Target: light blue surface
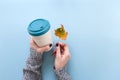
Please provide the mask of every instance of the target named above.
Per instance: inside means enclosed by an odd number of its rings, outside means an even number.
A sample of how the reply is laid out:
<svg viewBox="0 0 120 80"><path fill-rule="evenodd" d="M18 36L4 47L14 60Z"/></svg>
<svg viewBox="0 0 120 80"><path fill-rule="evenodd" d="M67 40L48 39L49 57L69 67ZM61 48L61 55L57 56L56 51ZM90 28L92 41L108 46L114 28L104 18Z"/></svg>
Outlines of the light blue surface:
<svg viewBox="0 0 120 80"><path fill-rule="evenodd" d="M48 20L42 19L35 19L37 20L33 20L29 25L27 29L28 29L28 33L33 36L39 36L45 34L47 31L48 33L48 31L50 28L50 24Z"/></svg>
<svg viewBox="0 0 120 80"><path fill-rule="evenodd" d="M29 23L33 20L38 18L42 18L46 19L50 21L52 28L52 32L56 28L62 24L64 25L66 29L69 33L67 40L65 42L69 45L71 54L71 58L69 63L68 66L68 71L71 75L73 79L74 80L120 80L120 0L1 0L0 3L0 80L21 80L22 78L22 70L25 65L25 61L27 58L29 54L29 35L27 32L27 27ZM48 53L43 56L47 59L44 62L42 70L43 72L43 79L46 80L55 80L55 76L52 70L54 58ZM59 40L53 35L53 37L54 43Z"/></svg>

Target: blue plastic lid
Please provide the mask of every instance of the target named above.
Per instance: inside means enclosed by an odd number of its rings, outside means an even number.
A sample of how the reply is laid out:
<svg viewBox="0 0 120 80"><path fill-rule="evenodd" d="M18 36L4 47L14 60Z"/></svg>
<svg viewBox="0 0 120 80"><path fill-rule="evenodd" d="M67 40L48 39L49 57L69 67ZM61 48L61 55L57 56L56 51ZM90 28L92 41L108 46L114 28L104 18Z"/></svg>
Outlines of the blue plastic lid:
<svg viewBox="0 0 120 80"><path fill-rule="evenodd" d="M44 19L37 19L33 21L29 24L28 29L29 34L33 36L39 36L45 34L47 31L48 33L49 28L50 30L50 25L48 21Z"/></svg>

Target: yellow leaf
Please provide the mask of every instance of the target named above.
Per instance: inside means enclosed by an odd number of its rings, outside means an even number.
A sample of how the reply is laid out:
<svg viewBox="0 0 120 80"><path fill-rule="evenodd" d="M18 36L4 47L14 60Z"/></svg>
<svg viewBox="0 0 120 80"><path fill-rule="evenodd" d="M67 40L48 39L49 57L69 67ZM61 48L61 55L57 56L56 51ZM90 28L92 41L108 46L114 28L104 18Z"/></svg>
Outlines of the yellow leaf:
<svg viewBox="0 0 120 80"><path fill-rule="evenodd" d="M66 40L68 33L69 32L66 32L63 25L61 23L61 27L56 29L55 31L55 35L61 39L62 40Z"/></svg>

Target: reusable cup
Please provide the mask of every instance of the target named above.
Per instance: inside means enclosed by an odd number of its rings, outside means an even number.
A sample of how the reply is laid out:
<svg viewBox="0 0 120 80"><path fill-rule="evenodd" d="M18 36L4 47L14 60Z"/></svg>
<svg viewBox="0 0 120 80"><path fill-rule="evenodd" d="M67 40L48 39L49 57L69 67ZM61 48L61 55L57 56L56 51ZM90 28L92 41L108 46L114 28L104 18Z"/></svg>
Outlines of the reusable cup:
<svg viewBox="0 0 120 80"><path fill-rule="evenodd" d="M29 24L28 28L28 32L32 37L32 38L39 47L41 47L45 46L49 44L50 44L54 43L52 41L52 37L50 27L50 22L49 24L48 20L42 19L37 19L33 21Z"/></svg>

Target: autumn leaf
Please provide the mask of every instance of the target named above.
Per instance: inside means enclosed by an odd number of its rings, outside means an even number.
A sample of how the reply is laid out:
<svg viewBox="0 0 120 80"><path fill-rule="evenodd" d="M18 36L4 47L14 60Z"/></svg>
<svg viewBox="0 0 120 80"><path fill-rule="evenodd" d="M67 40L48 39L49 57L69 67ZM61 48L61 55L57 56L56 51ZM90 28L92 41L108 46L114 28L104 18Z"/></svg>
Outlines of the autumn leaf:
<svg viewBox="0 0 120 80"><path fill-rule="evenodd" d="M56 29L55 31L55 35L61 39L62 40L66 40L67 36L68 36L68 32L66 32L63 25L61 23L61 27Z"/></svg>

